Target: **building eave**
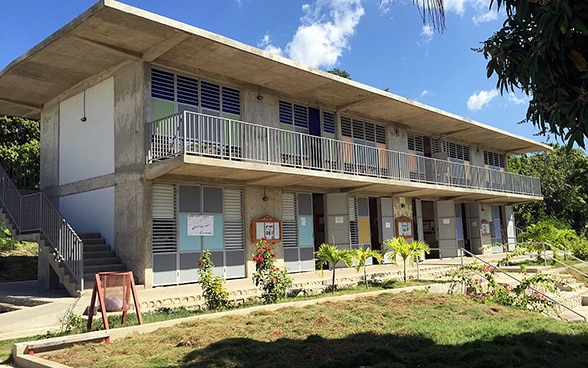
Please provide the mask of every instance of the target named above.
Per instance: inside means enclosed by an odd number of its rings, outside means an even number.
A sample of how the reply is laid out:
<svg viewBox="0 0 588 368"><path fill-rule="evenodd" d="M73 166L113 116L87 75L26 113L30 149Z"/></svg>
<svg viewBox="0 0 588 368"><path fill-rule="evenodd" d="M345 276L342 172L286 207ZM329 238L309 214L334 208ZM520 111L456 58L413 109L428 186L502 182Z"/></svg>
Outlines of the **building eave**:
<svg viewBox="0 0 588 368"><path fill-rule="evenodd" d="M0 71L0 115L11 115L39 119L44 105L73 86L104 71L130 61L144 61L164 68L248 85L274 93L283 98L297 99L305 95L303 103L408 129L432 136L439 136L508 154L551 150L549 146L358 82L342 78L201 29L112 0L102 0L14 61Z"/></svg>

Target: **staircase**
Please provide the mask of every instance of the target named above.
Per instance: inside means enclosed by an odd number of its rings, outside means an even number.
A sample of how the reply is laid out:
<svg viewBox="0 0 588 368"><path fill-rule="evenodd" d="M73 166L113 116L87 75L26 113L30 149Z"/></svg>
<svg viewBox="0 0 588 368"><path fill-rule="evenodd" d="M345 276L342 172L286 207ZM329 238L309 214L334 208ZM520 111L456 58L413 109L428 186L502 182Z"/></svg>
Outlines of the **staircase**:
<svg viewBox="0 0 588 368"><path fill-rule="evenodd" d="M109 246L99 233L80 233L79 236L83 243L84 271L84 289L90 289L93 287L94 277L97 272L111 272L126 271L126 266L121 261L119 257L111 250Z"/></svg>
<svg viewBox="0 0 588 368"><path fill-rule="evenodd" d="M71 296L79 296L84 289L92 287L95 272L122 271L127 269L98 233L82 234L83 238L78 235L66 220L53 205L43 192L28 193L24 194L19 191L4 169L0 165L0 219L11 232L15 239L39 243L39 258L44 257L57 276L59 282Z"/></svg>

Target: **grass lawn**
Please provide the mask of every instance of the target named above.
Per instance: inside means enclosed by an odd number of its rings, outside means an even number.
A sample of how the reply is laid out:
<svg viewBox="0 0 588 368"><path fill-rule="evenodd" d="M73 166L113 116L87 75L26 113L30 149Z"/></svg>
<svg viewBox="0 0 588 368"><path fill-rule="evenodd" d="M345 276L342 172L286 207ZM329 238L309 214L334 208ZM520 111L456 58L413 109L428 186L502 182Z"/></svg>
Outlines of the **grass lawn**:
<svg viewBox="0 0 588 368"><path fill-rule="evenodd" d="M512 308L475 302L467 297L413 292L365 297L352 301L325 302L303 308L287 307L275 312L253 312L244 316L232 316L209 320L199 320L105 344L92 344L77 346L50 355L51 359L75 367L362 367L584 367L588 359L588 324L561 322Z"/></svg>

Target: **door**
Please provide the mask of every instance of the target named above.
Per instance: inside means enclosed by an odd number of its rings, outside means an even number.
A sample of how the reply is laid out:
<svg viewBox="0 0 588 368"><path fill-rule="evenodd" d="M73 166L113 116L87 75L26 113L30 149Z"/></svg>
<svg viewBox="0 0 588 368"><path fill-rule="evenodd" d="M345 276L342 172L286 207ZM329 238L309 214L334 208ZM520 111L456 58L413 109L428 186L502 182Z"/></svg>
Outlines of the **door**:
<svg viewBox="0 0 588 368"><path fill-rule="evenodd" d="M458 256L457 228L456 223L455 202L451 200L446 201L440 201L436 202L437 214L437 218L436 220L438 232L438 245L441 257L454 257Z"/></svg>

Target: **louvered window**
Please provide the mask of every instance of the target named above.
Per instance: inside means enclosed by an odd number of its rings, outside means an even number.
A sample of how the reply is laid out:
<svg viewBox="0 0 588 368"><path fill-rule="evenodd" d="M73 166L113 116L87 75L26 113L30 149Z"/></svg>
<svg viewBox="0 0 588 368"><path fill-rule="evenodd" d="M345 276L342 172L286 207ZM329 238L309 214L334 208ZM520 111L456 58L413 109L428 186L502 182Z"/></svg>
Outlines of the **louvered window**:
<svg viewBox="0 0 588 368"><path fill-rule="evenodd" d="M197 106L198 104L198 80L192 78L181 76L177 76L177 99L179 103L192 105Z"/></svg>
<svg viewBox="0 0 588 368"><path fill-rule="evenodd" d="M282 225L283 247L297 247L298 243L297 216L297 210L296 193L288 192L282 192Z"/></svg>
<svg viewBox="0 0 588 368"><path fill-rule="evenodd" d="M170 184L154 183L152 187L152 196L153 200L152 211L152 221L153 219L152 235L153 253L158 253L175 252L177 249L177 221L175 204L176 202L176 185Z"/></svg>
<svg viewBox="0 0 588 368"><path fill-rule="evenodd" d="M349 137L353 137L352 128L352 121L350 118L346 117L342 116L344 117L341 117L341 132L342 136Z"/></svg>
<svg viewBox="0 0 588 368"><path fill-rule="evenodd" d="M357 247L359 244L359 230L357 216L357 197L349 197L348 200L349 213L350 225L350 241L352 247Z"/></svg>
<svg viewBox="0 0 588 368"><path fill-rule="evenodd" d="M174 101L175 97L175 89L174 74L164 71L153 69L152 72L152 97L161 99L169 101Z"/></svg>
<svg viewBox="0 0 588 368"><path fill-rule="evenodd" d="M326 133L331 134L335 134L335 114L331 112L326 112L326 111L322 113L323 119L323 132Z"/></svg>
<svg viewBox="0 0 588 368"><path fill-rule="evenodd" d="M419 135L413 132L408 132L407 138L408 148L409 150L413 151L417 154L423 155L424 153L424 140L422 135Z"/></svg>
<svg viewBox="0 0 588 368"><path fill-rule="evenodd" d="M220 86L218 85L203 81L201 83L201 103L202 107L208 109L216 111L220 111Z"/></svg>
<svg viewBox="0 0 588 368"><path fill-rule="evenodd" d="M353 143L373 145L376 143L386 145L386 130L385 126L352 118L345 116L341 116L341 134L344 136L353 138Z"/></svg>
<svg viewBox="0 0 588 368"><path fill-rule="evenodd" d="M220 112L240 116L240 91L237 89L219 85L214 83L153 68L151 74L152 83L151 94L153 98L174 102L181 106L175 107L177 113L186 110L186 105L193 106L199 106L203 109L209 110L205 113ZM188 108L191 110L198 111L197 109Z"/></svg>
<svg viewBox="0 0 588 368"><path fill-rule="evenodd" d="M225 188L223 194L224 236L225 248L229 249L244 248L244 242L243 205L243 197L242 190L238 188Z"/></svg>
<svg viewBox="0 0 588 368"><path fill-rule="evenodd" d="M227 87L222 87L222 111L229 114L240 115L240 94L239 90Z"/></svg>
<svg viewBox="0 0 588 368"><path fill-rule="evenodd" d="M304 133L308 133L309 122L308 107L280 100L279 103L279 117L280 123L286 125L295 131Z"/></svg>
<svg viewBox="0 0 588 368"><path fill-rule="evenodd" d="M485 165L491 166L495 167L506 168L506 158L504 154L500 154L495 152L488 151L484 151L484 161Z"/></svg>
<svg viewBox="0 0 588 368"><path fill-rule="evenodd" d="M463 161L470 161L470 150L468 146L454 142L448 141L445 144L445 149L449 158L451 158Z"/></svg>

